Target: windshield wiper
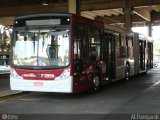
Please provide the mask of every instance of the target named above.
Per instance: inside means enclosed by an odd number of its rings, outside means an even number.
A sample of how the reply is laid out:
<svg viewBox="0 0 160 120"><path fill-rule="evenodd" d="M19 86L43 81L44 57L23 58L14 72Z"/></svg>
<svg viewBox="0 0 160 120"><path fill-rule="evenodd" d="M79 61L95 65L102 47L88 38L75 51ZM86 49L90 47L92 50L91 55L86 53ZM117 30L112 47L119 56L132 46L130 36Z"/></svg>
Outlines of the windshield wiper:
<svg viewBox="0 0 160 120"><path fill-rule="evenodd" d="M49 33L53 30L54 30L54 32L57 27L56 26L52 26L49 31L48 33Z"/></svg>

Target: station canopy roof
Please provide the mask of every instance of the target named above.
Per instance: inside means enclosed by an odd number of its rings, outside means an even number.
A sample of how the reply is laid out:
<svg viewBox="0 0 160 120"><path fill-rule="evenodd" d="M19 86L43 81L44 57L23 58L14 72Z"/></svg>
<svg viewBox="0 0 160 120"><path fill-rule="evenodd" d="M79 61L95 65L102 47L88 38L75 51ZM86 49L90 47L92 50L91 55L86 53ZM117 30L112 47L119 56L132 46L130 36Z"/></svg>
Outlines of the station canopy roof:
<svg viewBox="0 0 160 120"><path fill-rule="evenodd" d="M127 8L131 8L132 14L132 25L135 26L146 26L150 21L154 25L160 25L160 0L80 0L81 11L81 15L89 18L99 20L104 22L105 23L112 25L123 27L124 25L124 16L125 14L124 9ZM63 12L68 12L69 0L0 0L0 24L7 24L7 21L10 21L16 16L31 14L40 13ZM45 2L45 5L42 4Z"/></svg>

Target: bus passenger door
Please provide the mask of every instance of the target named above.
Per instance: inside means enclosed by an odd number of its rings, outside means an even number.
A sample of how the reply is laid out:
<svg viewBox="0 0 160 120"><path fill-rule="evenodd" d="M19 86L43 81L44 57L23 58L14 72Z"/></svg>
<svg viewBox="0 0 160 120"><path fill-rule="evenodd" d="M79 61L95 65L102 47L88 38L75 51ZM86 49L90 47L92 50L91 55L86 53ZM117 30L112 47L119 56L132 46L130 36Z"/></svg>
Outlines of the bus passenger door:
<svg viewBox="0 0 160 120"><path fill-rule="evenodd" d="M108 64L107 67L108 65L107 70L108 68L107 72L108 70L108 75L109 79L114 79L116 75L116 71L115 73L116 69L115 62L115 36L113 34L109 33L108 33L106 38L107 38L106 42L107 40L107 49L108 53L107 51L108 55Z"/></svg>
<svg viewBox="0 0 160 120"><path fill-rule="evenodd" d="M145 70L145 41L139 41L139 49L140 51L139 56L139 60L140 70Z"/></svg>
<svg viewBox="0 0 160 120"><path fill-rule="evenodd" d="M148 66L149 68L153 68L153 43L149 42L148 43L148 60L149 64L148 62L149 65Z"/></svg>

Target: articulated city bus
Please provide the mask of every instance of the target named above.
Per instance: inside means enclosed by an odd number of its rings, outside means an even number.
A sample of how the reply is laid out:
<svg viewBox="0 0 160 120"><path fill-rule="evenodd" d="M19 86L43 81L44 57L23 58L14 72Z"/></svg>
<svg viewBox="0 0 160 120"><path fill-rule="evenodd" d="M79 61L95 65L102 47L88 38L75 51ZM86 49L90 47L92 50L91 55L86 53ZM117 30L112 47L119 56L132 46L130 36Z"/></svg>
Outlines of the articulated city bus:
<svg viewBox="0 0 160 120"><path fill-rule="evenodd" d="M136 75L142 71L147 72L147 70L153 66L152 45L152 41L144 40L140 40L139 34L134 33L128 34L122 30L114 29L105 25L101 22L100 22L86 18L72 14L39 14L35 15L29 15L25 16L17 17L14 22L11 45L11 66L10 85L12 90L31 91L56 92L67 93L75 93L91 89L97 92L101 86L105 85L109 82L118 80L123 79L128 80L130 76Z"/></svg>

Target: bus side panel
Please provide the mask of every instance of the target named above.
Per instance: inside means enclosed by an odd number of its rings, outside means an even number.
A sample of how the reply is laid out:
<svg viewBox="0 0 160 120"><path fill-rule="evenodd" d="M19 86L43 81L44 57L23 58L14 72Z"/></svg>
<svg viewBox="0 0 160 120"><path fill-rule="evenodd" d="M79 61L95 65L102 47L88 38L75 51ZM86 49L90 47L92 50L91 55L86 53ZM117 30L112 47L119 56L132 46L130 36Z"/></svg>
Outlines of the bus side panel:
<svg viewBox="0 0 160 120"><path fill-rule="evenodd" d="M91 76L83 74L84 75L80 74L79 75L75 75L73 78L73 92L76 93L90 89L92 84L91 85L92 81L91 83L92 79Z"/></svg>
<svg viewBox="0 0 160 120"><path fill-rule="evenodd" d="M90 57L91 47L91 42L89 43L88 30L92 28L95 30L95 28L98 28L99 30L103 28L103 24L100 22L99 22L85 18L76 15L72 15L71 32L71 52L72 50L71 56L72 54L71 60L72 68L71 76L73 76L73 92L75 93L83 91L88 90L93 87L93 80L94 70L99 66L98 61L100 60L95 60L91 61ZM89 69L92 68L92 70ZM75 46L75 50L74 48ZM100 36L99 37L100 39Z"/></svg>

